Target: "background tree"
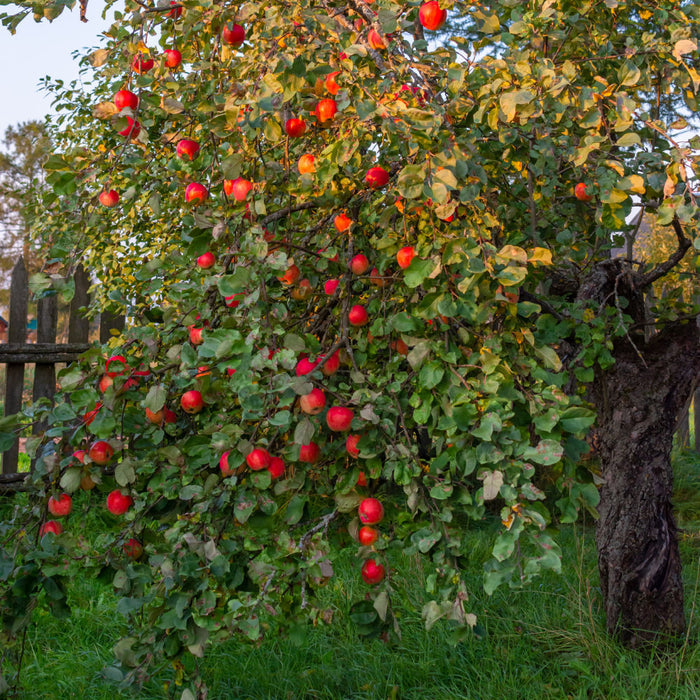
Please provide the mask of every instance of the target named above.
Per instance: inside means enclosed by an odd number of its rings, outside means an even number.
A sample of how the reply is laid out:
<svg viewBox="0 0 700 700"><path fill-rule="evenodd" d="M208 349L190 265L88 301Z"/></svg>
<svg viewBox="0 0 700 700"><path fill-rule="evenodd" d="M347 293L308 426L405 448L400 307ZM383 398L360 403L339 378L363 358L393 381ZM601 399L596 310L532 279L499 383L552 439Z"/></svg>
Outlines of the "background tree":
<svg viewBox="0 0 700 700"><path fill-rule="evenodd" d="M84 69L95 77L89 94L71 88L56 97L67 113L46 166L50 187L40 228L52 231L54 256L86 264L100 280L95 303L125 307L138 322L60 377L64 392L45 414L51 428L38 450L33 508L5 526L2 609L10 638L43 588L56 612L66 612L63 565L97 571L121 593L120 610L132 620L133 633L116 651L136 679L154 658L203 654L207 643L237 632L255 640L273 630L328 618L315 602L314 589L332 577L333 555L348 548L359 553L369 595L351 611L363 634L391 626L391 557L402 552L426 555L426 626L448 619L458 640L474 623L460 571L474 562L462 536L470 522L497 513L502 524L484 571L484 588L528 583L540 570L561 565L552 526L599 504L592 476L579 462L594 417L583 397L596 403L604 482L598 530L600 571L609 629L630 642L684 629L680 564L670 503L670 446L675 417L698 371L698 333L689 304L671 318L659 314L657 332L645 340L644 292L696 249L697 208L692 180L697 149L676 142L653 98L673 94L686 111L697 112L697 3L543 2L499 1L455 6L462 30L443 45L425 41L425 6L390 2L279 2L233 4L128 5ZM98 483L116 520L92 547L66 532L31 539L46 517L47 497L59 487L78 499ZM614 232L625 231L637 195L678 241L670 257L652 268L609 257ZM380 537L358 533L362 524L373 526L383 513Z"/></svg>

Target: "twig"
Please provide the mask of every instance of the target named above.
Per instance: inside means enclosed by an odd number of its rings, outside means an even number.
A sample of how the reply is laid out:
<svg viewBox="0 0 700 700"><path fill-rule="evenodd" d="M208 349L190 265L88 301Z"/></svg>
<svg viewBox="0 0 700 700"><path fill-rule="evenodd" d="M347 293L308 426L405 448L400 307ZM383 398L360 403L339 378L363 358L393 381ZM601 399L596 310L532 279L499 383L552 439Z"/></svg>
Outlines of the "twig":
<svg viewBox="0 0 700 700"><path fill-rule="evenodd" d="M635 280L637 288L644 289L660 278L664 276L681 261L685 254L692 244L690 239L686 237L680 222L676 216L671 223L678 240L678 248L668 259L646 274L639 277Z"/></svg>

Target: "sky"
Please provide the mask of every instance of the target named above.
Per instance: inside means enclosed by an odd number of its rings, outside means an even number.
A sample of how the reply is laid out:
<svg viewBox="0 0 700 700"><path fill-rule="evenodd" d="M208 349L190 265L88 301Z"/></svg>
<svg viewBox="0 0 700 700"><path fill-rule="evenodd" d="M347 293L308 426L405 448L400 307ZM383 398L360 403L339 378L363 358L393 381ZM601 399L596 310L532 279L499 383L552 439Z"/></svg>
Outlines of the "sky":
<svg viewBox="0 0 700 700"><path fill-rule="evenodd" d="M37 24L31 16L22 21L13 36L6 28L0 26L0 82L0 137L8 126L32 119L41 119L52 110L50 95L40 91L39 80L47 75L68 82L78 77L78 63L72 56L74 50L98 45L100 32L108 27L110 23L100 18L101 2L89 3L87 9L88 23L82 23L79 18L78 2L74 11L66 10L50 24L46 19Z"/></svg>

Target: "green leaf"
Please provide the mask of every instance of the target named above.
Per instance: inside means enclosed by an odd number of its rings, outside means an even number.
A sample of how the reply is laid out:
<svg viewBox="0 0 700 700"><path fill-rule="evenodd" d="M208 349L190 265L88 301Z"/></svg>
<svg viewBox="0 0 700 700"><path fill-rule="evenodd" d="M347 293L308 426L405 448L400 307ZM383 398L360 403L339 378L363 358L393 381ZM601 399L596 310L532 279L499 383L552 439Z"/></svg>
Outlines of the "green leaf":
<svg viewBox="0 0 700 700"><path fill-rule="evenodd" d="M147 394L144 402L146 408L155 413L164 407L167 397L167 390L163 385L157 384L150 388Z"/></svg>
<svg viewBox="0 0 700 700"><path fill-rule="evenodd" d="M537 446L530 446L525 449L523 453L523 459L544 465L550 466L560 461L564 453L564 449L559 442L550 439L546 439L539 442Z"/></svg>

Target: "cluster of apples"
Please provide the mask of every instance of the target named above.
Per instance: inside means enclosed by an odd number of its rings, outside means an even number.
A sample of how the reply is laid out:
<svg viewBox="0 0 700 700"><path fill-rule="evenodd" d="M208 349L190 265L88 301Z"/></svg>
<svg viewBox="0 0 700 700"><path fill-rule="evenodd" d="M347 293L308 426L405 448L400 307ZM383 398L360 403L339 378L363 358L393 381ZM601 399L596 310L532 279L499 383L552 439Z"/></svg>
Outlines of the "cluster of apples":
<svg viewBox="0 0 700 700"><path fill-rule="evenodd" d="M362 524L358 532L358 540L362 546L372 546L378 538L380 532L372 526L378 524L384 518L384 509L382 503L374 497L369 497L362 500L358 509L358 516ZM365 583L369 585L376 585L384 579L386 572L384 566L373 558L367 558L361 568L361 575Z"/></svg>

